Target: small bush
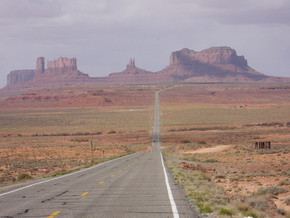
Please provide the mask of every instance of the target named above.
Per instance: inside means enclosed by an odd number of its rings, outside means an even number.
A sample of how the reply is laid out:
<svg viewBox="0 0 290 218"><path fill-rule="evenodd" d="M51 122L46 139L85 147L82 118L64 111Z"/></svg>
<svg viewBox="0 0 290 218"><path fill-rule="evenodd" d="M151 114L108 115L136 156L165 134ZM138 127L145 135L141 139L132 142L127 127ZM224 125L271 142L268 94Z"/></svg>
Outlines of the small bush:
<svg viewBox="0 0 290 218"><path fill-rule="evenodd" d="M30 179L32 179L32 178L29 174L23 173L24 174L19 174L17 178L17 181L22 181Z"/></svg>
<svg viewBox="0 0 290 218"><path fill-rule="evenodd" d="M288 205L290 205L290 198L288 198L284 200L284 203Z"/></svg>
<svg viewBox="0 0 290 218"><path fill-rule="evenodd" d="M249 206L243 205L241 206L239 206L238 209L240 211L243 213L248 212L250 210Z"/></svg>
<svg viewBox="0 0 290 218"><path fill-rule="evenodd" d="M216 195L212 198L212 202L215 203L219 204L220 205L225 205L230 202L230 198L226 196L222 195Z"/></svg>
<svg viewBox="0 0 290 218"><path fill-rule="evenodd" d="M208 159L202 162L211 163L215 163L220 161L213 159Z"/></svg>
<svg viewBox="0 0 290 218"><path fill-rule="evenodd" d="M286 215L286 211L285 210L281 208L277 208L277 212L282 215L285 216Z"/></svg>
<svg viewBox="0 0 290 218"><path fill-rule="evenodd" d="M201 203L197 204L198 208L199 206L200 213L212 213L213 211L213 210L209 205L205 205Z"/></svg>
<svg viewBox="0 0 290 218"><path fill-rule="evenodd" d="M222 215L232 216L236 213L233 211L228 209L222 208L221 208L219 212L220 215Z"/></svg>
<svg viewBox="0 0 290 218"><path fill-rule="evenodd" d="M249 217L258 218L258 215L256 213L249 211L247 211L242 214L246 217Z"/></svg>
<svg viewBox="0 0 290 218"><path fill-rule="evenodd" d="M281 186L286 185L290 185L290 180L286 179L286 180L280 182L279 185Z"/></svg>
<svg viewBox="0 0 290 218"><path fill-rule="evenodd" d="M196 196L195 199L197 202L203 202L204 200L203 196Z"/></svg>
<svg viewBox="0 0 290 218"><path fill-rule="evenodd" d="M256 195L263 195L268 194L277 195L279 194L288 192L288 190L284 188L280 187L270 187L268 188L262 188L258 190L255 194Z"/></svg>
<svg viewBox="0 0 290 218"><path fill-rule="evenodd" d="M251 207L248 205L244 204L240 204L237 208L238 208L238 210L242 213L244 217L247 217L258 218L258 215L252 211L251 212Z"/></svg>
<svg viewBox="0 0 290 218"><path fill-rule="evenodd" d="M205 193L201 192L191 192L191 196L193 196L196 202L200 204L200 206L204 205L200 202L204 202L206 200L205 197Z"/></svg>
<svg viewBox="0 0 290 218"><path fill-rule="evenodd" d="M249 202L249 205L253 207L254 208L260 209L261 210L265 210L269 209L269 205L267 203L265 198L265 201L254 200Z"/></svg>
<svg viewBox="0 0 290 218"><path fill-rule="evenodd" d="M187 143L191 143L191 141L189 140L185 140L187 139L183 140L180 142L186 144Z"/></svg>
<svg viewBox="0 0 290 218"><path fill-rule="evenodd" d="M227 177L225 175L217 174L219 175L215 175L215 179L225 179Z"/></svg>
<svg viewBox="0 0 290 218"><path fill-rule="evenodd" d="M116 131L113 130L113 131L108 132L108 134L116 134Z"/></svg>
<svg viewBox="0 0 290 218"><path fill-rule="evenodd" d="M204 141L200 141L200 142L197 143L203 145L204 145L208 144Z"/></svg>

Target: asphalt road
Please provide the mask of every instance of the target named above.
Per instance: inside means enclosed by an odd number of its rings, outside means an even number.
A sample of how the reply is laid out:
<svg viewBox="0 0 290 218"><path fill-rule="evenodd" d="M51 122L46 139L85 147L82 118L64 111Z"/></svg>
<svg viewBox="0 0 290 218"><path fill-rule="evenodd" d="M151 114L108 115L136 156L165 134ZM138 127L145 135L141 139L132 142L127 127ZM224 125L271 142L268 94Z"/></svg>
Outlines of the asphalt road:
<svg viewBox="0 0 290 218"><path fill-rule="evenodd" d="M165 170L159 147L159 92L155 93L155 110L151 152L145 153L138 153L104 163L84 170L58 177L31 182L28 184L8 187L0 192L0 217L78 217L100 217L104 218L109 217L157 217L197 217L197 215L191 210L182 193Z"/></svg>

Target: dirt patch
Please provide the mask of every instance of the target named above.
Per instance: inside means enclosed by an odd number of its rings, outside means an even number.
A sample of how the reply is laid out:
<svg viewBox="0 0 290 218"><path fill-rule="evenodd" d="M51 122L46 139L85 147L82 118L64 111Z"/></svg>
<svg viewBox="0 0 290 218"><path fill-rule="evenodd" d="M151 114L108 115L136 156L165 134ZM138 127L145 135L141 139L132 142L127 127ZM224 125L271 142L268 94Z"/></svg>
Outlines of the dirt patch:
<svg viewBox="0 0 290 218"><path fill-rule="evenodd" d="M287 211L290 211L290 205L287 205L285 202L285 200L290 198L290 192L288 193L281 194L277 197L279 198L274 201L275 205L279 208L282 208Z"/></svg>
<svg viewBox="0 0 290 218"><path fill-rule="evenodd" d="M196 150L190 151L185 151L181 153L188 154L196 154L211 153L221 152L230 148L231 147L233 146L229 145L219 145L221 146L217 146L209 148L204 148Z"/></svg>

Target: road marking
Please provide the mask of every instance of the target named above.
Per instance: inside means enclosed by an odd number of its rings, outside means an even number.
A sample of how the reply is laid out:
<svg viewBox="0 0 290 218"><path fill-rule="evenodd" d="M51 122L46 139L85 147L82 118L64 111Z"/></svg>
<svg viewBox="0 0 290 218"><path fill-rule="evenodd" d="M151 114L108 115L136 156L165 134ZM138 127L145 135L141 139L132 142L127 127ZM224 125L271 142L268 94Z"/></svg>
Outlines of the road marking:
<svg viewBox="0 0 290 218"><path fill-rule="evenodd" d="M25 189L38 185L52 181L66 177L81 173L85 171L87 171L101 166L108 163L118 160L130 157L131 156L136 155L139 153L135 153L123 157L117 158L113 160L110 160L106 162L101 163L92 167L88 168L78 171L68 174L53 178L54 179L51 179L39 182L29 185L13 190L5 193L0 194L0 197Z"/></svg>
<svg viewBox="0 0 290 218"><path fill-rule="evenodd" d="M55 218L53 217L57 215L62 211L57 211L53 213L49 216L46 218Z"/></svg>
<svg viewBox="0 0 290 218"><path fill-rule="evenodd" d="M158 151L160 147L160 139L159 114L159 94L162 90L163 91L167 89L163 89L155 92L155 97L154 116L153 136L152 143L151 152ZM167 173L165 167L162 154L160 151L160 156L163 169L164 173L166 186L167 188L168 195L170 202L172 210L173 216L175 218L179 218L179 216L177 208L172 192L169 182Z"/></svg>
<svg viewBox="0 0 290 218"><path fill-rule="evenodd" d="M86 196L89 192L85 192L80 196L82 197Z"/></svg>
<svg viewBox="0 0 290 218"><path fill-rule="evenodd" d="M104 181L100 181L99 184L104 184L106 182Z"/></svg>
<svg viewBox="0 0 290 218"><path fill-rule="evenodd" d="M114 174L110 176L114 177L117 175Z"/></svg>
<svg viewBox="0 0 290 218"><path fill-rule="evenodd" d="M162 164L165 177L165 181L167 189L170 202L172 210L173 216L175 218L179 218L179 216L176 204L174 200L171 188L169 182L166 170L164 165L163 156L161 152L160 151L160 155Z"/></svg>

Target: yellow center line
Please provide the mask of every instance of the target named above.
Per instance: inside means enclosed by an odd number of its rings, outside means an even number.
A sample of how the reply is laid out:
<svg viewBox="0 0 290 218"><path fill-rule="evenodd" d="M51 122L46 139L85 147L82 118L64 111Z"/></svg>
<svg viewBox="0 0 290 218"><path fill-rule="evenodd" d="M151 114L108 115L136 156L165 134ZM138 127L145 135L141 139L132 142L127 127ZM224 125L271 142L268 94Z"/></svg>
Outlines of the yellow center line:
<svg viewBox="0 0 290 218"><path fill-rule="evenodd" d="M82 197L86 196L89 192L85 192L80 196Z"/></svg>
<svg viewBox="0 0 290 218"><path fill-rule="evenodd" d="M56 211L49 216L46 218L55 218L53 217L57 215L62 211Z"/></svg>
<svg viewBox="0 0 290 218"><path fill-rule="evenodd" d="M112 177L113 177L117 175L113 174Z"/></svg>
<svg viewBox="0 0 290 218"><path fill-rule="evenodd" d="M104 184L106 182L104 181L100 181L99 184Z"/></svg>

